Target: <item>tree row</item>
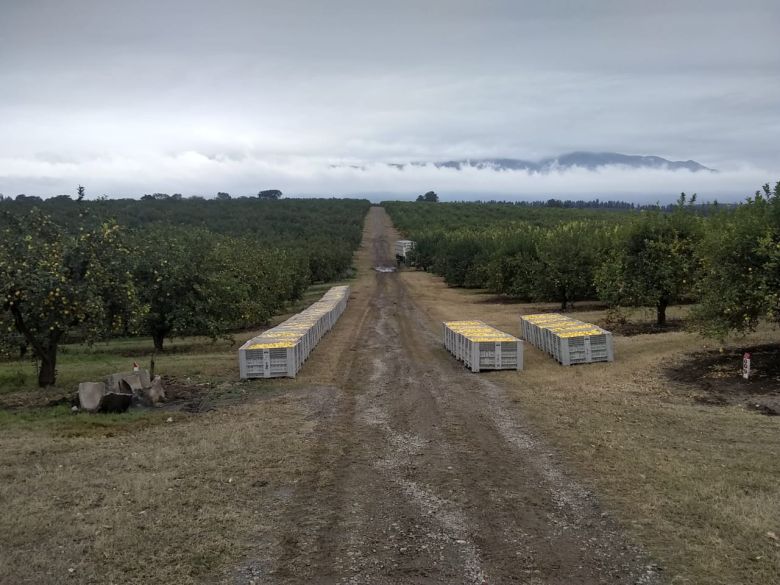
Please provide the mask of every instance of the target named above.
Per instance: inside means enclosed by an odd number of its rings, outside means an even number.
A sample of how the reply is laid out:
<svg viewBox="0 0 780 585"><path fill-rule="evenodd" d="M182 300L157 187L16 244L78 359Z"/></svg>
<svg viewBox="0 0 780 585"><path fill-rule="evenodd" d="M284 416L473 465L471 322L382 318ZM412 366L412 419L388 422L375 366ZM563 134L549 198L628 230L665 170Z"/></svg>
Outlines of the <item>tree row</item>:
<svg viewBox="0 0 780 585"><path fill-rule="evenodd" d="M483 288L523 300L558 302L564 310L573 302L597 298L612 306L654 306L659 327L665 325L667 306L676 303L694 303L694 323L701 332L716 336L753 330L761 319L780 322L780 181L772 188L768 184L739 206L701 207L683 193L674 208L619 212L564 209L525 208L498 204L457 204L383 203L401 231L418 243L410 259L420 267L440 275L452 286Z"/></svg>
<svg viewBox="0 0 780 585"><path fill-rule="evenodd" d="M224 209L221 217L214 208L191 209L189 200L177 203L182 213L172 216L163 212L145 218L141 208L157 202L91 203L61 203L47 209L5 206L0 221L0 349L10 357L29 355L39 363L39 386L55 384L58 347L67 342L89 342L114 336L148 335L159 352L168 337L186 335L206 335L216 338L231 331L262 325L289 302L300 298L311 282L335 280L349 275L353 253L359 243L363 218L368 208L368 201L274 201L273 206L285 204L281 211L256 201L240 210ZM220 204L228 208L241 202L229 201ZM109 216L105 211L115 211L122 221ZM285 219L298 210L295 222ZM231 226L224 216L236 219ZM266 228L257 232L257 223Z"/></svg>

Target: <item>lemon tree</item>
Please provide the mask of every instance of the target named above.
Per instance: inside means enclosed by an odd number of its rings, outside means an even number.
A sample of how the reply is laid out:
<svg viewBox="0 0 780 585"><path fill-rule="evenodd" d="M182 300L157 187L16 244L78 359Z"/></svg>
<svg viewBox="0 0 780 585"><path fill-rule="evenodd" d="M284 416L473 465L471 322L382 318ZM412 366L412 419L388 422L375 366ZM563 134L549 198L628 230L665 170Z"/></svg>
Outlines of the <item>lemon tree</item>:
<svg viewBox="0 0 780 585"><path fill-rule="evenodd" d="M7 348L29 347L38 364L38 384L42 387L55 385L58 347L68 338L89 342L113 333L129 332L142 312L131 275L128 269L130 252L126 245L126 234L115 222L82 220L78 230L67 231L39 210L34 209L25 214L4 218L0 246L0 304L4 326L0 336L0 341Z"/></svg>
<svg viewBox="0 0 780 585"><path fill-rule="evenodd" d="M754 329L762 317L780 324L780 181L773 188L767 183L732 214L721 214L713 219L713 225L702 242L703 276L699 292L701 303L695 313L700 331L720 338L731 331L743 333Z"/></svg>
<svg viewBox="0 0 780 585"><path fill-rule="evenodd" d="M681 196L678 208L674 213L644 212L617 232L617 238L605 260L595 272L595 284L600 298L613 306L650 306L656 309L656 324L660 327L666 326L666 310L670 304L686 300L692 300L700 265L698 250L700 235L700 219L687 211L685 197Z"/></svg>

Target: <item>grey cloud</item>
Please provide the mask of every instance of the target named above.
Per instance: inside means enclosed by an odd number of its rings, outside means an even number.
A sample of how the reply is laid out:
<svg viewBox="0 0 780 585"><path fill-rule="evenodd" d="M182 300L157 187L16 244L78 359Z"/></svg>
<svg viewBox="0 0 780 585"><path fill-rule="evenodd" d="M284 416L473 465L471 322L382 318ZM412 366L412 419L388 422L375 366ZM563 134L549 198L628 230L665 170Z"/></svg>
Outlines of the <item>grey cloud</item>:
<svg viewBox="0 0 780 585"><path fill-rule="evenodd" d="M780 51L775 47L780 5L773 0L752 0L739 3L659 0L652 4L614 0L541 2L442 0L379 2L294 0L213 2L173 0L127 2L115 0L0 0L0 192L51 190L72 182L99 182L119 194L160 190L152 182L183 191L198 174L189 166L200 152L219 166L221 189L240 188L266 173L315 193L337 188L349 192L371 188L369 180L390 181L378 165L367 175L334 177L329 164L344 161L370 167L376 163L491 157L541 158L573 150L617 151L695 160L742 177L744 168L761 169L768 181L780 176L780 106ZM548 185L558 193L578 192L564 181ZM139 183L133 173L144 167L149 184ZM485 174L485 188L499 188L499 182Z"/></svg>

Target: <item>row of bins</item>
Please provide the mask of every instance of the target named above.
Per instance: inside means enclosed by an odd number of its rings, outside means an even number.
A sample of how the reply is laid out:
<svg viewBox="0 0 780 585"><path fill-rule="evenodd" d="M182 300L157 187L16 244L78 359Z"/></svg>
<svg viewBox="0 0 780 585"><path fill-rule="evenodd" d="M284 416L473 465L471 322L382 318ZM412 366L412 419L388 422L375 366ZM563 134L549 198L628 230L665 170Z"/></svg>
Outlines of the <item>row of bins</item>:
<svg viewBox="0 0 780 585"><path fill-rule="evenodd" d="M595 325L555 313L524 315L520 318L522 338L551 356L563 365L569 365L598 362L612 362L614 358L613 340L611 333Z"/></svg>
<svg viewBox="0 0 780 585"><path fill-rule="evenodd" d="M239 366L241 379L256 378L287 377L294 378L311 352L320 340L334 325L345 309L350 292L349 286L338 286L332 288L319 300L301 312L243 344L239 349Z"/></svg>
<svg viewBox="0 0 780 585"><path fill-rule="evenodd" d="M523 350L522 341L508 334L498 330L480 321L452 321L443 323L444 344L447 350L473 372L478 372L482 370L523 370Z"/></svg>

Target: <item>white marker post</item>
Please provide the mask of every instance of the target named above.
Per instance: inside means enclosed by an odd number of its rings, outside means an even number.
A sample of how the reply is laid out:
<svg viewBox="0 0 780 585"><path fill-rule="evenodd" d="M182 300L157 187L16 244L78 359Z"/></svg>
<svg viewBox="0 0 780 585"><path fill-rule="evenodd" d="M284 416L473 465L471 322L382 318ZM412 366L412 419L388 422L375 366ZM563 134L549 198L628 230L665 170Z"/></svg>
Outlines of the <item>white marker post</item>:
<svg viewBox="0 0 780 585"><path fill-rule="evenodd" d="M751 354L746 352L743 356L743 360L742 375L743 379L748 380L750 375L751 363Z"/></svg>

